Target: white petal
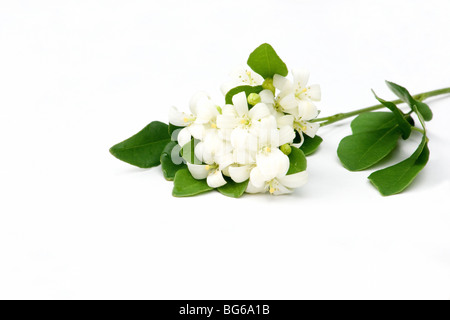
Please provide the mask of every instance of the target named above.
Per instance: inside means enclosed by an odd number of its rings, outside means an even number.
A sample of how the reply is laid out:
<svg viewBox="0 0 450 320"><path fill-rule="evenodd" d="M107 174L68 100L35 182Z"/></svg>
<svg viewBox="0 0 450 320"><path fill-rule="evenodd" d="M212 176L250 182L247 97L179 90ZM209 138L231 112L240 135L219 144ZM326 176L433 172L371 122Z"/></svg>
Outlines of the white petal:
<svg viewBox="0 0 450 320"><path fill-rule="evenodd" d="M202 165L194 164L187 163L188 168L191 174L195 179L200 180L207 178L208 174L209 174L209 170L207 170L207 166L206 165Z"/></svg>
<svg viewBox="0 0 450 320"><path fill-rule="evenodd" d="M249 110L248 114L251 119L254 120L259 120L270 115L270 112L266 104L262 103L257 103L253 108Z"/></svg>
<svg viewBox="0 0 450 320"><path fill-rule="evenodd" d="M286 187L289 188L293 189L294 188L298 188L306 184L308 179L308 173L305 171L301 172L299 172L294 174L283 176L285 177L278 178L279 182Z"/></svg>
<svg viewBox="0 0 450 320"><path fill-rule="evenodd" d="M295 132L292 126L284 126L279 129L279 145L283 145L287 143L292 143L295 138Z"/></svg>
<svg viewBox="0 0 450 320"><path fill-rule="evenodd" d="M241 165L246 165L255 163L255 158L252 154L252 153L245 149L234 149L233 154L234 162Z"/></svg>
<svg viewBox="0 0 450 320"><path fill-rule="evenodd" d="M295 88L305 88L309 79L309 75L310 75L309 71L305 69L293 69L292 72L294 80L294 84Z"/></svg>
<svg viewBox="0 0 450 320"><path fill-rule="evenodd" d="M194 122L189 128L189 130L191 134L195 139L199 140L203 140L206 130L205 131L205 126L200 124L195 124Z"/></svg>
<svg viewBox="0 0 450 320"><path fill-rule="evenodd" d="M256 163L260 173L265 181L269 181L279 176L284 176L287 172L289 168L289 158L277 148L272 148L271 152L267 153L261 153L256 156Z"/></svg>
<svg viewBox="0 0 450 320"><path fill-rule="evenodd" d="M257 136L259 141L259 147L279 147L279 131L277 128L277 123L275 117L268 117L261 120L260 125L257 131L255 131L255 136Z"/></svg>
<svg viewBox="0 0 450 320"><path fill-rule="evenodd" d="M191 141L191 134L189 128L183 128L183 129L179 131L178 138L178 144L183 147L185 145Z"/></svg>
<svg viewBox="0 0 450 320"><path fill-rule="evenodd" d="M279 195L292 193L292 190L280 184L276 187L276 188L273 194L274 195Z"/></svg>
<svg viewBox="0 0 450 320"><path fill-rule="evenodd" d="M222 115L227 116L232 116L236 117L237 115L237 113L235 107L233 105L227 104L222 107Z"/></svg>
<svg viewBox="0 0 450 320"><path fill-rule="evenodd" d="M186 122L185 120L190 117L185 113L178 111L178 109L174 106L169 109L169 122L174 125L177 126L185 127L186 126L189 124L187 120Z"/></svg>
<svg viewBox="0 0 450 320"><path fill-rule="evenodd" d="M277 123L278 127L289 126L293 126L294 117L291 115L285 115L277 118Z"/></svg>
<svg viewBox="0 0 450 320"><path fill-rule="evenodd" d="M207 176L207 183L209 187L213 188L217 188L222 186L226 184L226 181L223 176L221 171L220 170L216 170L212 172Z"/></svg>
<svg viewBox="0 0 450 320"><path fill-rule="evenodd" d="M282 99L280 101L280 105L286 110L290 110L294 109L298 107L298 101L293 93L291 93L287 95Z"/></svg>
<svg viewBox="0 0 450 320"><path fill-rule="evenodd" d="M213 102L209 100L210 101L203 101L197 105L197 118L194 123L203 124L207 123L211 121L215 122L216 117L220 114L219 113L216 106Z"/></svg>
<svg viewBox="0 0 450 320"><path fill-rule="evenodd" d="M241 117L247 114L248 112L248 107L247 98L245 92L240 92L232 97L232 99L233 105L234 105L239 116Z"/></svg>
<svg viewBox="0 0 450 320"><path fill-rule="evenodd" d="M195 147L194 152L195 156L200 162L204 162L203 157L204 147L203 149L204 144L203 142L199 142Z"/></svg>
<svg viewBox="0 0 450 320"><path fill-rule="evenodd" d="M189 103L189 106L191 111L195 116L197 113L197 107L199 103L203 101L207 101L211 99L209 95L205 92L201 91L193 95Z"/></svg>
<svg viewBox="0 0 450 320"><path fill-rule="evenodd" d="M238 119L233 115L218 115L216 120L216 124L219 129L234 129L238 124Z"/></svg>
<svg viewBox="0 0 450 320"><path fill-rule="evenodd" d="M318 112L317 108L312 102L308 101L299 101L299 113L298 115L302 120L307 121L316 118L318 114Z"/></svg>
<svg viewBox="0 0 450 320"><path fill-rule="evenodd" d="M304 131L309 137L314 138L317 132L320 127L320 124L318 123L314 123L308 122L304 125L306 126L306 130Z"/></svg>
<svg viewBox="0 0 450 320"><path fill-rule="evenodd" d="M319 85L315 84L308 87L307 94L310 99L314 101L320 101L321 99L321 90Z"/></svg>
<svg viewBox="0 0 450 320"><path fill-rule="evenodd" d="M249 179L252 166L248 165L244 165L246 166L232 166L228 167L228 169L231 179L237 183L240 183L245 181Z"/></svg>
<svg viewBox="0 0 450 320"><path fill-rule="evenodd" d="M275 74L273 78L273 84L275 87L276 88L281 91L285 91L291 89L292 87L292 83L287 79L277 74Z"/></svg>
<svg viewBox="0 0 450 320"><path fill-rule="evenodd" d="M232 131L230 142L231 140L231 145L235 148L239 148L246 149L248 145L247 144L249 132L245 129L239 128L237 128Z"/></svg>
<svg viewBox="0 0 450 320"><path fill-rule="evenodd" d="M226 168L225 167L222 171L222 174L227 177L230 177L229 171L229 167Z"/></svg>
<svg viewBox="0 0 450 320"><path fill-rule="evenodd" d="M266 89L262 91L259 94L261 98L261 102L263 103L270 104L274 104L274 93L273 95L272 91Z"/></svg>
<svg viewBox="0 0 450 320"><path fill-rule="evenodd" d="M257 188L262 188L265 186L266 180L258 167L256 167L252 169L250 173L250 183Z"/></svg>
<svg viewBox="0 0 450 320"><path fill-rule="evenodd" d="M234 157L232 152L218 156L216 156L216 163L219 164L219 169L222 170L229 167L230 165L234 163Z"/></svg>
<svg viewBox="0 0 450 320"><path fill-rule="evenodd" d="M264 193L265 191L265 186L263 185L259 187L254 186L250 181L247 187L246 192L249 193L253 194L258 193Z"/></svg>

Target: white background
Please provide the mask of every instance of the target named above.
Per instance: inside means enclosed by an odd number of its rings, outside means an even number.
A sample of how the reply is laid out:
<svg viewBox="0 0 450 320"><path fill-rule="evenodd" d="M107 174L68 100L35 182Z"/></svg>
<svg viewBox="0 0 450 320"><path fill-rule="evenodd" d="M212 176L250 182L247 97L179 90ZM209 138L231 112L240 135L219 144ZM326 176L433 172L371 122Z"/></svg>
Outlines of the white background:
<svg viewBox="0 0 450 320"><path fill-rule="evenodd" d="M192 94L205 89L221 102L219 87L233 67L245 64L248 54L261 43L270 42L289 67L309 67L312 82L322 85L322 116L375 104L370 87L386 99L394 98L384 85L385 78L401 84L416 93L450 86L450 54L449 1L428 0L252 1L0 1L0 298L91 299L383 299L450 298L450 184L448 119L450 115L450 97L428 100L436 116L429 124L431 158L428 166L404 194L382 198L366 179L370 172L351 173L342 168L335 153L339 140L350 133L348 122L325 128L319 133L325 140L318 153L309 158L309 184L291 196L245 196L237 201L214 192L194 198L180 199L171 197L172 183L165 181L159 168L145 170L134 168L110 156L108 148L136 132L153 120L167 121L167 110L172 104L185 109ZM420 141L417 135L384 165L407 156Z"/></svg>

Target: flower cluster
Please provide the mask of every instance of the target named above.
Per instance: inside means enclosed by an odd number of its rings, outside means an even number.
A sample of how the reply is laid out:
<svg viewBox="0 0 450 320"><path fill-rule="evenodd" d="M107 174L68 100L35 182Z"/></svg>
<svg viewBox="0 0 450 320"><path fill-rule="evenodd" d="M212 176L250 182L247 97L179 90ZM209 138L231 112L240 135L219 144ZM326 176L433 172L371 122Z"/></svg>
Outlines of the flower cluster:
<svg viewBox="0 0 450 320"><path fill-rule="evenodd" d="M306 171L292 173L290 157L293 148L298 148L303 142L305 134L310 137L314 137L319 127L318 123L310 122L319 114L314 102L321 99L320 87L316 85L307 85L309 74L306 70L293 70L293 81L277 74L264 80L258 73L240 68L231 74L231 80L220 87L225 96L239 88L250 88L252 92L247 94L245 89L231 96L231 103L220 106L214 103L206 93L198 93L190 100L190 113L179 112L176 107L171 108L169 118L170 124L183 128L178 132L177 141L180 146L192 145L195 156L187 164L190 173L196 180L205 179L209 187L218 188L225 185L229 181L236 183L248 182L245 192L252 193L269 192L274 195L288 193L305 184L307 180Z"/></svg>

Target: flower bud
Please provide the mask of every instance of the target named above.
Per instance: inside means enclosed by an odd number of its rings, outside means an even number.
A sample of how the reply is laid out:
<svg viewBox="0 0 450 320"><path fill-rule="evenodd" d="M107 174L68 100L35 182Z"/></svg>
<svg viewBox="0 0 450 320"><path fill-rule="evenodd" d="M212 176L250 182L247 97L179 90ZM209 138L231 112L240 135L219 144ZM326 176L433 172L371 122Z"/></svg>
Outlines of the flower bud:
<svg viewBox="0 0 450 320"><path fill-rule="evenodd" d="M275 94L275 88L273 84L273 80L272 78L269 78L265 79L265 80L262 85L263 88L269 90L274 94Z"/></svg>
<svg viewBox="0 0 450 320"><path fill-rule="evenodd" d="M250 93L247 99L248 103L253 106L261 102L261 98L259 94L255 93L251 93L251 95Z"/></svg>
<svg viewBox="0 0 450 320"><path fill-rule="evenodd" d="M285 155L289 156L292 150L290 145L287 143L283 145L280 148L280 149Z"/></svg>

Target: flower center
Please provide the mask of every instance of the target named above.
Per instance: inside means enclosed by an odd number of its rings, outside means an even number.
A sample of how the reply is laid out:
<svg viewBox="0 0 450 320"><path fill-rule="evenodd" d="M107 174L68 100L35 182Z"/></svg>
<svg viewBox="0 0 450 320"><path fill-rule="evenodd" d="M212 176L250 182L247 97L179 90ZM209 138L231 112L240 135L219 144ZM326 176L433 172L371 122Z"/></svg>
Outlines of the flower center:
<svg viewBox="0 0 450 320"><path fill-rule="evenodd" d="M189 116L184 118L183 121L186 123L190 123L195 121L196 119L196 117L192 115Z"/></svg>
<svg viewBox="0 0 450 320"><path fill-rule="evenodd" d="M218 169L220 167L216 164L211 164L213 165L206 165L205 168L206 171L213 171Z"/></svg>
<svg viewBox="0 0 450 320"><path fill-rule="evenodd" d="M294 121L294 127L297 131L301 131L305 132L307 129L307 127L305 121L301 120L301 118Z"/></svg>
<svg viewBox="0 0 450 320"><path fill-rule="evenodd" d="M300 99L300 101L303 97L304 99L304 94L306 93L308 89L306 88L298 88L295 90L295 94L296 98Z"/></svg>
<svg viewBox="0 0 450 320"><path fill-rule="evenodd" d="M278 182L274 179L269 182L268 183L267 187L270 194L273 195L278 189Z"/></svg>

